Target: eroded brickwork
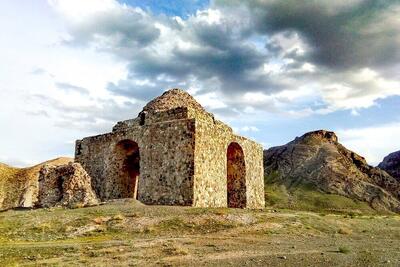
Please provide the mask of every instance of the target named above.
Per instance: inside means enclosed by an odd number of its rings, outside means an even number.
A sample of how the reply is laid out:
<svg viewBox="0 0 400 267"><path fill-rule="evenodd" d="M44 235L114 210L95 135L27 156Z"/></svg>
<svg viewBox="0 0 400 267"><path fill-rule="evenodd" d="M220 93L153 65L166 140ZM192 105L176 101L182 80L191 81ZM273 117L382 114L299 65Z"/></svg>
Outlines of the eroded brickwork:
<svg viewBox="0 0 400 267"><path fill-rule="evenodd" d="M137 118L117 123L111 133L85 138L76 142L76 161L80 163L92 178L92 183L98 196L102 199L108 199L126 197L134 197L147 204L188 205L203 207L226 207L228 203L228 146L232 143L236 143L243 153L242 162L235 165L237 173L232 175L243 178L238 183L242 185L241 192L245 199L240 207L263 208L264 204L264 193L262 155L262 147L253 141L233 134L232 129L221 122L214 119L213 115L207 112L187 93L178 89L172 89L147 104ZM238 194L234 193L236 199Z"/></svg>

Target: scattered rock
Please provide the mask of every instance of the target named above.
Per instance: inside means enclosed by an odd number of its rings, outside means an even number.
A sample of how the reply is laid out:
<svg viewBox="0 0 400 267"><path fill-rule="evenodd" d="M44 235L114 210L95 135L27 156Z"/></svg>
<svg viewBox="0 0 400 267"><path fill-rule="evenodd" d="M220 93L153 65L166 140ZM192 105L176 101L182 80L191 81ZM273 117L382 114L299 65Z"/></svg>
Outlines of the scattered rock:
<svg viewBox="0 0 400 267"><path fill-rule="evenodd" d="M107 222L112 219L110 218L112 217L97 217L93 219L93 222L97 224L102 224Z"/></svg>
<svg viewBox="0 0 400 267"><path fill-rule="evenodd" d="M94 225L88 224L90 225L85 225L75 229L76 230L68 235L71 237L84 235L91 232L101 232L105 230L103 226L99 225Z"/></svg>
<svg viewBox="0 0 400 267"><path fill-rule="evenodd" d="M352 231L346 228L340 228L338 231L339 234L345 235L349 235L353 232Z"/></svg>
<svg viewBox="0 0 400 267"><path fill-rule="evenodd" d="M56 166L66 164L74 160L70 158L56 158L34 166L25 168L16 168L0 163L0 211L15 208L32 208L37 204L39 183L38 182L40 168L44 165L51 165Z"/></svg>
<svg viewBox="0 0 400 267"><path fill-rule="evenodd" d="M58 166L51 166L45 165L41 168L39 176L39 185L38 206L43 207L64 206L72 208L97 205L99 202L91 186L91 178L82 167L79 163L69 163L69 164Z"/></svg>

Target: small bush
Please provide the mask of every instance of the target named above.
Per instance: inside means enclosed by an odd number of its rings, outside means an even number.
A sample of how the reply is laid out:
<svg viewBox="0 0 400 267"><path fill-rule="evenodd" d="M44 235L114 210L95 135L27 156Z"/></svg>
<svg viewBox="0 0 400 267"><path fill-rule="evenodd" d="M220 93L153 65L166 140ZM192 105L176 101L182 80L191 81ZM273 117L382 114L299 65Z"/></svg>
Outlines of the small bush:
<svg viewBox="0 0 400 267"><path fill-rule="evenodd" d="M338 231L339 234L348 235L349 235L353 232L349 229L345 228L340 228Z"/></svg>
<svg viewBox="0 0 400 267"><path fill-rule="evenodd" d="M338 252L341 253L346 254L350 253L350 248L344 246L340 246L342 247L339 247Z"/></svg>
<svg viewBox="0 0 400 267"><path fill-rule="evenodd" d="M188 255L188 250L185 248L176 244L172 245L168 245L162 250L166 255L171 256L177 256L182 255L180 256Z"/></svg>

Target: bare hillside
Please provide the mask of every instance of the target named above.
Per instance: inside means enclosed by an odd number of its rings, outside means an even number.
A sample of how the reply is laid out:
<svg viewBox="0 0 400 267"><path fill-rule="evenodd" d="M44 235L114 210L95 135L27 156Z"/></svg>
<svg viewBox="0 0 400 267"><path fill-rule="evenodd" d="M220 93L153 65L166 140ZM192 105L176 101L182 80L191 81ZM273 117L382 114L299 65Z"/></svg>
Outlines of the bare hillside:
<svg viewBox="0 0 400 267"><path fill-rule="evenodd" d="M293 201L293 196L296 190L301 189L309 189L326 194L343 196L355 201L363 201L376 210L386 210L400 212L400 182L381 169L369 166L363 157L347 149L338 142L338 137L332 132L322 130L308 133L282 146L274 147L264 151L264 165L266 177L266 189L272 186L278 185L284 188L283 192L288 195L288 202ZM348 205L349 201L341 203L344 209ZM325 203L315 203L320 205Z"/></svg>
<svg viewBox="0 0 400 267"><path fill-rule="evenodd" d="M380 168L384 170L395 178L399 181L400 181L400 151L396 151L386 156L383 160L378 166Z"/></svg>
<svg viewBox="0 0 400 267"><path fill-rule="evenodd" d="M4 210L19 207L32 207L37 197L38 189L38 178L40 169L44 165L54 165L56 166L68 163L73 161L73 158L62 157L47 161L31 167L23 168L16 168L0 163L0 210Z"/></svg>

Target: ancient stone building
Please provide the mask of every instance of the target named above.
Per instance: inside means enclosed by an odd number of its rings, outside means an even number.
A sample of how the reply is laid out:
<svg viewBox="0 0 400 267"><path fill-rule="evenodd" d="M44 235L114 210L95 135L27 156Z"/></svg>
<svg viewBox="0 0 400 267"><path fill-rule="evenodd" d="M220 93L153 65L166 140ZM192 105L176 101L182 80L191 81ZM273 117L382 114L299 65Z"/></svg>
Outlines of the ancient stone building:
<svg viewBox="0 0 400 267"><path fill-rule="evenodd" d="M184 91L177 89L172 89L148 103L135 119L118 122L110 133L85 138L76 142L75 160L80 163L92 178L92 184L98 196L103 200L117 198L136 198L146 204L185 205L201 207L217 207L264 208L263 153L262 146L253 141L234 134L230 127L215 119L213 115L207 112L203 108L194 98Z"/></svg>

